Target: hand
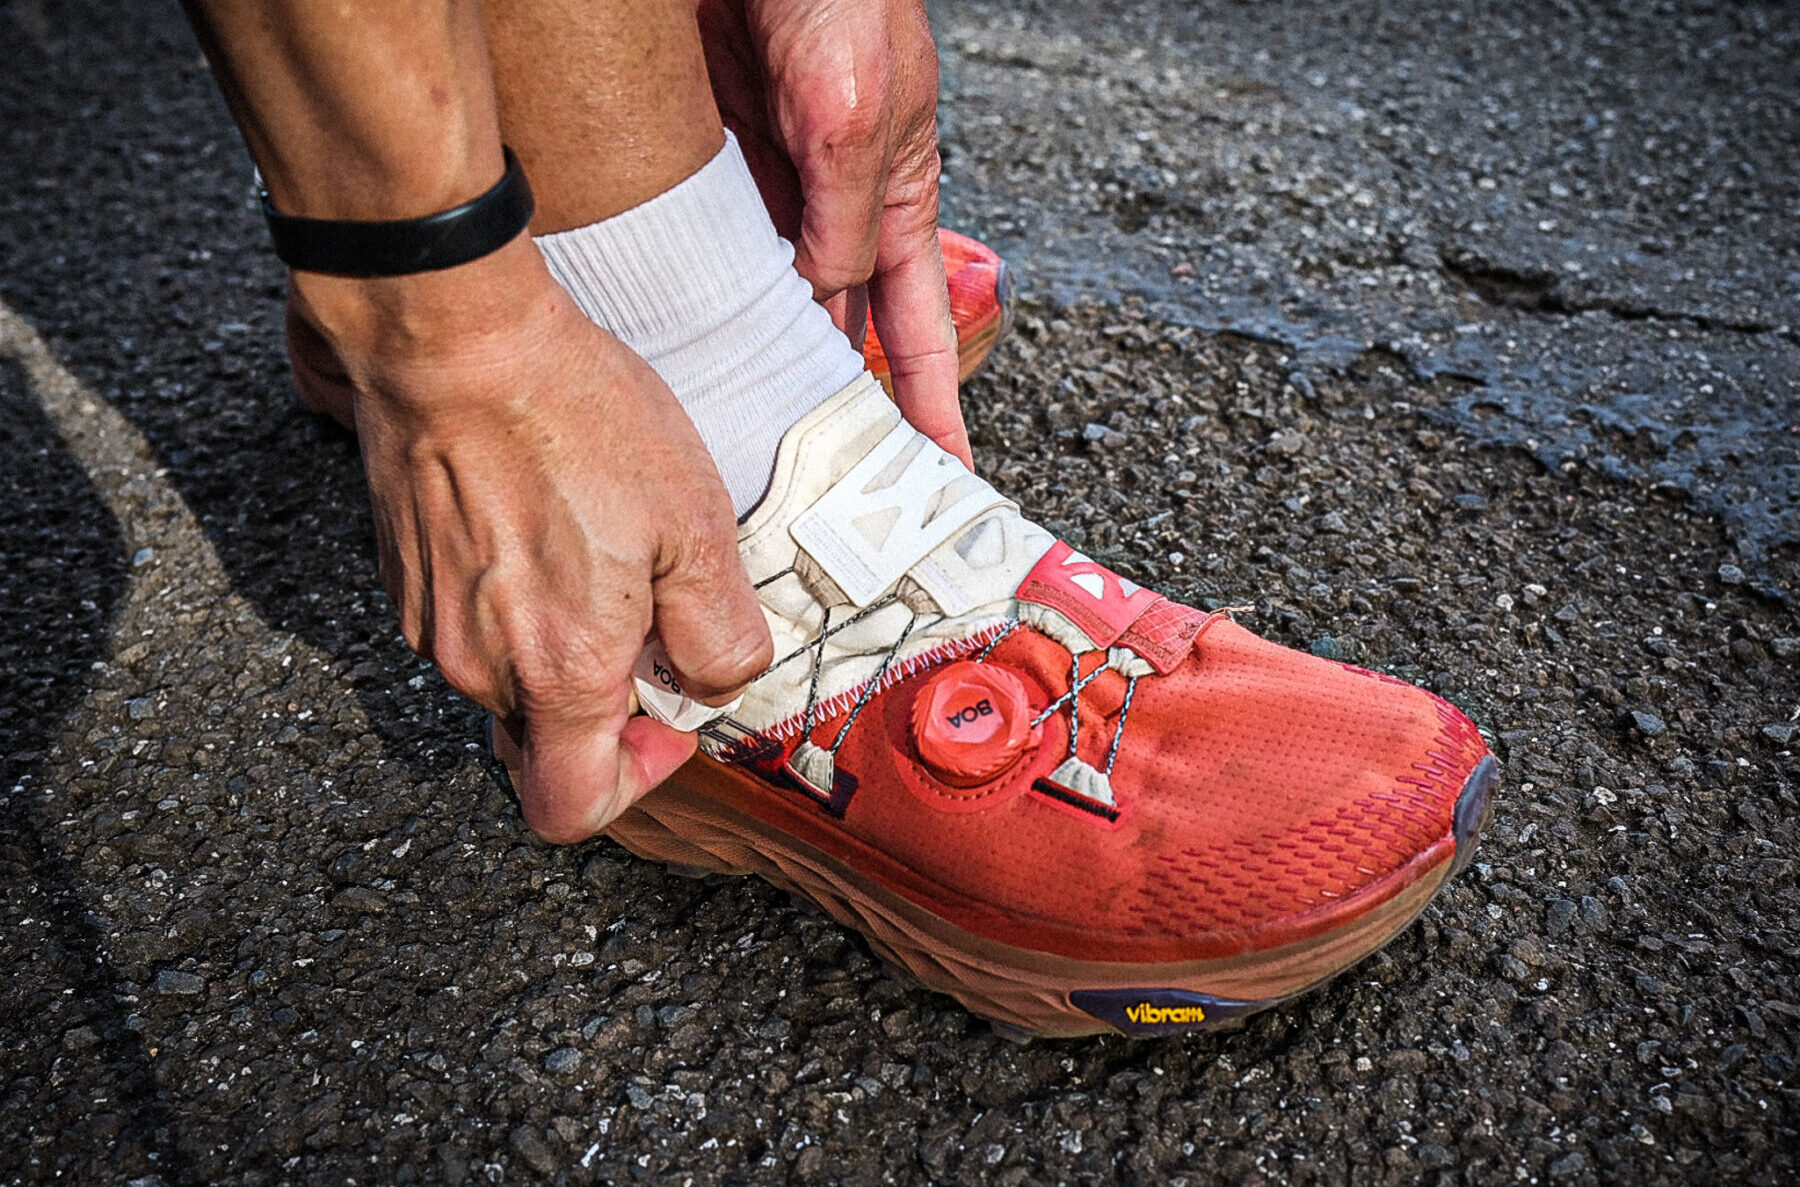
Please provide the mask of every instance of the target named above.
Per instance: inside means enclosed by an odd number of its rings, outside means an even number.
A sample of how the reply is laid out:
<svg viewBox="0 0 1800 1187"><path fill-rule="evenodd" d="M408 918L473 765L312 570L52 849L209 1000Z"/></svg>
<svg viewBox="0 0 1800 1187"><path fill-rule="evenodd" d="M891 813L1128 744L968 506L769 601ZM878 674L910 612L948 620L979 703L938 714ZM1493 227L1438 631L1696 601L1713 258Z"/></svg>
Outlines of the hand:
<svg viewBox="0 0 1800 1187"><path fill-rule="evenodd" d="M709 72L724 121L738 137L778 229L796 244L796 267L859 346L864 309L871 315L891 363L896 399L910 423L971 466L972 455L957 396L957 352L938 240L937 56L921 0L700 0L699 13Z"/></svg>
<svg viewBox="0 0 1800 1187"><path fill-rule="evenodd" d="M398 607L407 643L438 665L451 685L496 714L496 747L516 760L523 817L545 839L568 843L596 832L693 754L694 737L632 713L631 668L652 629L660 635L687 689L707 700L726 700L769 664L772 643L737 555L735 522L725 490L690 421L651 367L585 318L550 277L527 237L457 269L389 280L359 281L297 273L293 283L294 313L323 342L346 376L371 492L383 577Z"/></svg>
<svg viewBox="0 0 1800 1187"><path fill-rule="evenodd" d="M294 293L290 278L290 286L284 310L285 340L292 380L300 403L308 412L329 417L345 429L355 432L355 396L351 380L325 338L306 316Z"/></svg>

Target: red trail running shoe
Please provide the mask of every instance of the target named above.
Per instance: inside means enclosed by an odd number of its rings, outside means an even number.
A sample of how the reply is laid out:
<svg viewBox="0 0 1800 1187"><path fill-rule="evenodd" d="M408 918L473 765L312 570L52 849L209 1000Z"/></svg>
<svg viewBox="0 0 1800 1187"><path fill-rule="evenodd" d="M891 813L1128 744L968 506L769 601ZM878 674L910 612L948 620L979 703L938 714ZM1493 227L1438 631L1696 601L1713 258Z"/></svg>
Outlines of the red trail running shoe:
<svg viewBox="0 0 1800 1187"><path fill-rule="evenodd" d="M1017 507L909 426L867 376L804 418L784 439L769 495L740 528L740 550L776 641L777 661L726 714L700 726L702 754L616 820L609 834L643 857L724 873L754 873L816 902L896 965L1013 1033L1157 1035L1224 1024L1298 994L1354 964L1392 939L1472 856L1498 776L1478 729L1449 703L1396 679L1272 645L1221 614L1186 608L1106 570L1022 517Z"/></svg>

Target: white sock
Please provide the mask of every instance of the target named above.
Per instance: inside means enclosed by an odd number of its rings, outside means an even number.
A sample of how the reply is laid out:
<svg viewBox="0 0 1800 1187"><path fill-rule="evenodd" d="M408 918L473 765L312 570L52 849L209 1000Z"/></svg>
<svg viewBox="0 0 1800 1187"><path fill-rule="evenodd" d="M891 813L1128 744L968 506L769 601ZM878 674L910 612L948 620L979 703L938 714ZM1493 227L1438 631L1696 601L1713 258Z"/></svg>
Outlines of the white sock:
<svg viewBox="0 0 1800 1187"><path fill-rule="evenodd" d="M780 437L801 417L863 373L864 360L813 299L811 287L793 268L794 248L777 235L735 138L728 131L726 145L709 163L671 189L628 211L588 226L536 238L551 271L590 319L617 336L647 361L672 388L717 464L739 517L751 509L767 490Z"/></svg>

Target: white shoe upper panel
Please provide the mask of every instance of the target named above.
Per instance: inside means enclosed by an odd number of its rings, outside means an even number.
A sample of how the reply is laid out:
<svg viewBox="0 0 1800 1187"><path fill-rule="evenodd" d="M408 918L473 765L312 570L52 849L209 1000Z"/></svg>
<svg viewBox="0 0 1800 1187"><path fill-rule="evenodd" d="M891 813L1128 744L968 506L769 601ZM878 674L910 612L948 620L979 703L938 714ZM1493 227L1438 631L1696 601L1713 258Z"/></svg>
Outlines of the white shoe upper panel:
<svg viewBox="0 0 1800 1187"><path fill-rule="evenodd" d="M739 729L761 733L779 725L795 728L813 698L823 718L875 678L895 679L932 654L974 649L1018 614L1014 595L1024 577L1055 541L1049 533L1026 520L1001 496L907 426L873 378L865 375L800 421L783 439L769 493L741 527L739 547L749 576L758 589L775 643L776 665L753 685L732 718ZM809 541L827 555L815 556L801 549ZM828 620L830 632L822 648L815 645Z"/></svg>

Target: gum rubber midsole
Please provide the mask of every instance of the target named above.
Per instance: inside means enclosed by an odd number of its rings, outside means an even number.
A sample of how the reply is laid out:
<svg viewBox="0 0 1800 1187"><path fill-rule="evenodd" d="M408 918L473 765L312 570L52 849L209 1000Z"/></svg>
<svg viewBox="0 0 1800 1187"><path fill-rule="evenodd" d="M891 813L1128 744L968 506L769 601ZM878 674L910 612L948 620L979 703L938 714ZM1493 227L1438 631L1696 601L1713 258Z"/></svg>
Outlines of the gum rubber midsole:
<svg viewBox="0 0 1800 1187"><path fill-rule="evenodd" d="M1044 1033L1082 1033L1104 1028L1067 1003L1069 990L1157 986L1249 1002L1268 1003L1297 994L1359 961L1406 926L1438 890L1451 870L1452 852L1379 904L1321 935L1287 945L1211 959L1167 962L1092 961L1025 949L980 937L937 915L810 844L721 802L702 785L721 774L702 758L616 820L609 833L639 856L730 873L753 873L817 902L841 922L864 932L883 953L931 987L949 992L977 1011Z"/></svg>
<svg viewBox="0 0 1800 1187"><path fill-rule="evenodd" d="M988 319L986 324L970 333L959 345L959 381L967 380L986 358L997 343L1001 333L1004 318L997 314Z"/></svg>

